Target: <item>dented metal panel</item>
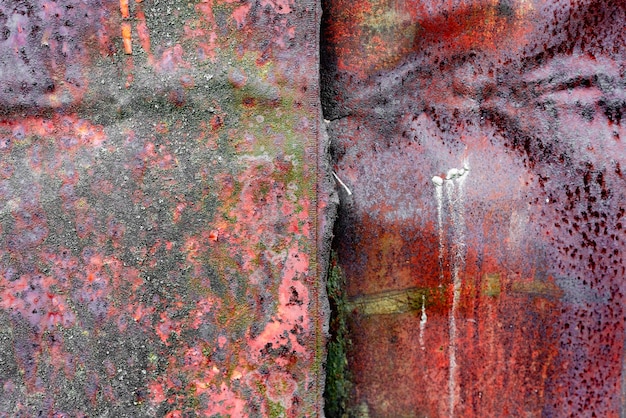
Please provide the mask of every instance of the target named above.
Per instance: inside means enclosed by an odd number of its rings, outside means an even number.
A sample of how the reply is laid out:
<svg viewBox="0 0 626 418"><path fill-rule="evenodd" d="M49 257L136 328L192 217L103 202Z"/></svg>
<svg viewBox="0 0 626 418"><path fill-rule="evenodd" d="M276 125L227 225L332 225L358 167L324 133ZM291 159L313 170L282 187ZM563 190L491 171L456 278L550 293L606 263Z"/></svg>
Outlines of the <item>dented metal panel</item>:
<svg viewBox="0 0 626 418"><path fill-rule="evenodd" d="M0 3L0 416L234 416L315 416L320 410L324 312L317 265L318 226L316 206L320 111L317 78L319 5L312 1L276 1L30 0Z"/></svg>
<svg viewBox="0 0 626 418"><path fill-rule="evenodd" d="M322 56L323 101L331 135L335 170L352 194L340 187L341 203L335 245L347 285L351 347L348 357L353 386L349 404L353 414L381 417L593 416L616 417L626 414L624 360L626 286L624 272L626 186L621 166L626 158L624 115L626 109L625 46L626 7L623 2L518 0L504 1L465 1L395 0L351 1L325 1Z"/></svg>

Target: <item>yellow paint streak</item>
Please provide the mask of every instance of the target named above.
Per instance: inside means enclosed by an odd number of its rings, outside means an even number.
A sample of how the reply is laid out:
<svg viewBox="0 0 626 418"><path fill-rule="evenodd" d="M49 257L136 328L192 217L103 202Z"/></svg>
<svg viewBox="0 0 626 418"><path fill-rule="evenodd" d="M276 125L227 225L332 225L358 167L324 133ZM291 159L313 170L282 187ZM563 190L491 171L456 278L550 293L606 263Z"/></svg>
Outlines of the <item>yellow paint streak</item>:
<svg viewBox="0 0 626 418"><path fill-rule="evenodd" d="M501 278L500 273L489 273L484 276L483 280L482 291L483 295L490 297L498 297L501 292Z"/></svg>
<svg viewBox="0 0 626 418"><path fill-rule="evenodd" d="M544 281L534 279L527 281L520 281L512 283L512 291L515 293L519 293L537 296L546 296L559 298L563 296L563 290L550 280Z"/></svg>
<svg viewBox="0 0 626 418"><path fill-rule="evenodd" d="M408 289L383 292L375 294L362 296L353 299L348 302L347 307L349 311L356 310L359 314L367 316L374 315L389 315L421 310L423 306L427 306L430 293L430 289L426 288L410 288Z"/></svg>

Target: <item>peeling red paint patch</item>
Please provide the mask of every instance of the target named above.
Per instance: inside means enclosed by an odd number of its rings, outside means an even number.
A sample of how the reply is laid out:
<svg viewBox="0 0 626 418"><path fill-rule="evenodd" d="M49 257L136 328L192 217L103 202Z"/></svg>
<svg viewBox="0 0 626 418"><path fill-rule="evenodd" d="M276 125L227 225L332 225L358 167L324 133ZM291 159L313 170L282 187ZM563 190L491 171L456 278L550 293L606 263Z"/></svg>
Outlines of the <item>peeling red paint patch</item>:
<svg viewBox="0 0 626 418"><path fill-rule="evenodd" d="M270 375L267 381L268 392L268 396L271 401L279 403L286 409L291 408L294 393L297 388L297 384L290 375L275 373Z"/></svg>
<svg viewBox="0 0 626 418"><path fill-rule="evenodd" d="M309 265L305 255L291 249L288 256L283 273L284 278L279 289L278 310L258 337L252 339L249 344L256 355L263 355L265 351L276 350L280 347L286 347L293 354L306 354L305 350L299 341L298 335L309 330L310 320L308 316L308 308L310 301L306 286L300 281L309 269ZM278 359L277 361L286 362L288 359Z"/></svg>
<svg viewBox="0 0 626 418"><path fill-rule="evenodd" d="M237 25L240 29L245 24L245 20L248 13L252 5L250 4L245 4L235 9L232 14L233 18L237 23Z"/></svg>

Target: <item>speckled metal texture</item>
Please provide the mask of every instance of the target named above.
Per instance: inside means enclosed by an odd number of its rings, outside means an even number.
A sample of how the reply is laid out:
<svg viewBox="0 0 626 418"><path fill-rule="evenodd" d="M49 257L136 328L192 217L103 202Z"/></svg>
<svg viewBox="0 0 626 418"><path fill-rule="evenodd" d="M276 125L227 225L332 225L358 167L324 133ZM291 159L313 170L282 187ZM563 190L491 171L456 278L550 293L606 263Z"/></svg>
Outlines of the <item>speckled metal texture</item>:
<svg viewBox="0 0 626 418"><path fill-rule="evenodd" d="M318 48L319 6L315 1L151 0L8 0L0 2L0 417L71 417L316 416L321 408L324 308L317 261L317 220L318 147L322 147L318 85Z"/></svg>
<svg viewBox="0 0 626 418"><path fill-rule="evenodd" d="M352 194L343 189L335 245L348 283L352 344L348 358L353 381L351 408L358 415L379 417L617 417L625 415L625 244L626 183L622 166L626 161L624 114L626 110L626 4L622 1L568 0L362 0L327 0L324 5L322 61L323 105L330 129L336 173Z"/></svg>

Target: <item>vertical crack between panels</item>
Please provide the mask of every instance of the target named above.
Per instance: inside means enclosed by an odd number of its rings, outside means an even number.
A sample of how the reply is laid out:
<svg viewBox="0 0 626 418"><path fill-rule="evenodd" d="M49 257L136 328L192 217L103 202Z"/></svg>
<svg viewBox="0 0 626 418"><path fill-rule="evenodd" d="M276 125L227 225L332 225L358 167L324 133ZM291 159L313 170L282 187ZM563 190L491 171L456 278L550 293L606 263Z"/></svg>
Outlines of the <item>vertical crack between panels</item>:
<svg viewBox="0 0 626 418"><path fill-rule="evenodd" d="M330 0L321 0L322 15L320 23L319 48L319 89L322 114L319 176L321 183L319 188L328 201L322 217L321 238L319 255L322 278L326 284L327 304L329 311L326 351L324 396L324 412L327 417L349 417L348 404L351 387L348 364L348 352L350 343L347 318L348 306L345 290L346 284L344 274L339 266L336 246L333 242L335 224L339 215L339 196L350 192L347 188L339 190L342 186L342 181L333 173L334 157L332 142L331 120L339 119L333 110L336 104L333 100L332 73L334 66L333 57L328 38L327 19Z"/></svg>

